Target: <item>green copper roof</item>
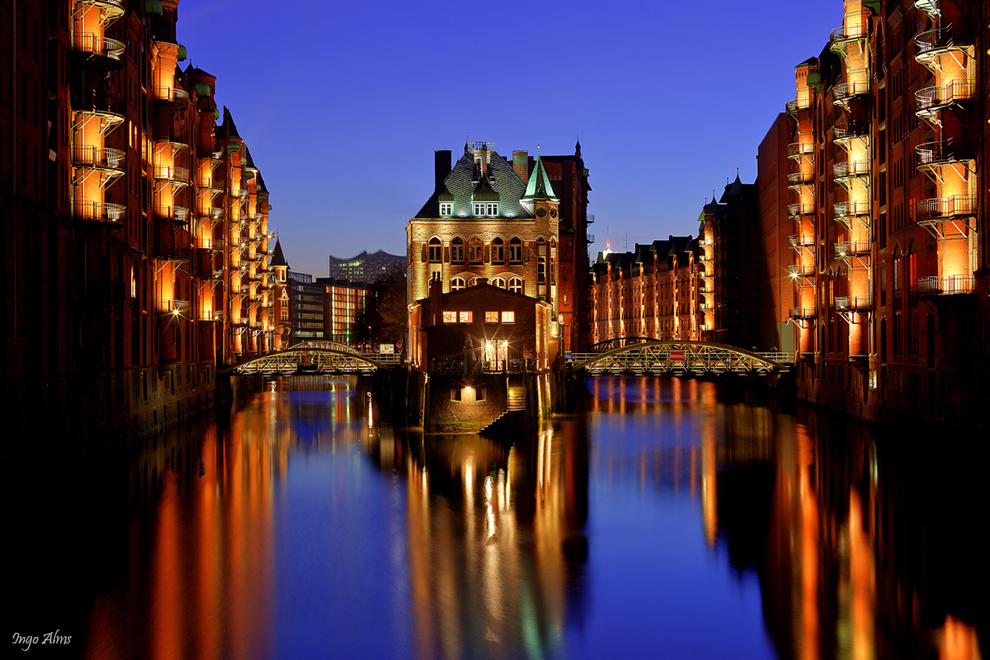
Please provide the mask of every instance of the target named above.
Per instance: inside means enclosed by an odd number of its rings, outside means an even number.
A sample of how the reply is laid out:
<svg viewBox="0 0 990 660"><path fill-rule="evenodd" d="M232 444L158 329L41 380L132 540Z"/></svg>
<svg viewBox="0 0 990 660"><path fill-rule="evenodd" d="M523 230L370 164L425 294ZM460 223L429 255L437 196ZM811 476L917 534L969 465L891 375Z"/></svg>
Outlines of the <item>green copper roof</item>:
<svg viewBox="0 0 990 660"><path fill-rule="evenodd" d="M483 177L478 188L473 195L473 200L478 202L483 201L499 201L500 197L492 188L490 184L486 173Z"/></svg>
<svg viewBox="0 0 990 660"><path fill-rule="evenodd" d="M540 157L538 155L535 168L531 175L524 196L521 198L525 200L532 199L557 199L547 174L542 164Z"/></svg>

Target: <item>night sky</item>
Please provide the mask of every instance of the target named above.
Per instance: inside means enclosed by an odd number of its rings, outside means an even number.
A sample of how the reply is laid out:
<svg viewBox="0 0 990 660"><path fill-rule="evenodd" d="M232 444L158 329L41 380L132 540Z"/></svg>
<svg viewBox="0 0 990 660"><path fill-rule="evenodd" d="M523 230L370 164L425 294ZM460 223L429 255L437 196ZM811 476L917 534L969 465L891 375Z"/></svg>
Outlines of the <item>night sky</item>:
<svg viewBox="0 0 990 660"><path fill-rule="evenodd" d="M819 53L842 18L842 0L741 0L562 2L504 0L500 2L331 2L311 0L180 0L178 36L192 63L217 77L217 103L228 106L271 192L271 228L278 231L291 269L325 277L328 255L350 257L365 249L405 254L405 225L433 191L433 150L448 149L460 155L465 141L493 140L495 151L509 158L513 149L570 155L579 136L590 177L589 213L595 214L593 254L604 248L606 229L617 251L670 234L695 234L702 204L739 172L745 182L755 179L757 146L786 102L795 96L793 66Z"/></svg>

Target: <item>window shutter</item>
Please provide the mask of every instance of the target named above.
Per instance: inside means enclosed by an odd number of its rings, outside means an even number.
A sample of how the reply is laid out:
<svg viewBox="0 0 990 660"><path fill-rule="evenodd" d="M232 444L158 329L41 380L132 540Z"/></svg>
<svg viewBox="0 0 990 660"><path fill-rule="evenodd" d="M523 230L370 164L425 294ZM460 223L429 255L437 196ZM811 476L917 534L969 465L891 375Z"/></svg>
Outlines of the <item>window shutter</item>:
<svg viewBox="0 0 990 660"><path fill-rule="evenodd" d="M428 244L425 242L423 242L422 247L421 253L422 253L421 257L421 261L425 264L428 260Z"/></svg>

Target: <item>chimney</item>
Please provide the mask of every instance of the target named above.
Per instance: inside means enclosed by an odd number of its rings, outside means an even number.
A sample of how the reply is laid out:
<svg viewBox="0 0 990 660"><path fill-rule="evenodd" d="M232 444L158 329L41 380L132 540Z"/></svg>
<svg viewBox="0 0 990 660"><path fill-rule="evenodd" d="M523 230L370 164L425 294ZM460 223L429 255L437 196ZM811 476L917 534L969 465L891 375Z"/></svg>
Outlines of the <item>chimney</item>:
<svg viewBox="0 0 990 660"><path fill-rule="evenodd" d="M529 178L529 162L528 151L524 150L513 150L513 169L524 182L528 182Z"/></svg>
<svg viewBox="0 0 990 660"><path fill-rule="evenodd" d="M429 294L430 316L432 320L432 325L438 325L442 322L443 302L443 284L438 272L429 280Z"/></svg>
<svg viewBox="0 0 990 660"><path fill-rule="evenodd" d="M440 192L444 192L444 180L451 171L451 150L435 150L435 191Z"/></svg>

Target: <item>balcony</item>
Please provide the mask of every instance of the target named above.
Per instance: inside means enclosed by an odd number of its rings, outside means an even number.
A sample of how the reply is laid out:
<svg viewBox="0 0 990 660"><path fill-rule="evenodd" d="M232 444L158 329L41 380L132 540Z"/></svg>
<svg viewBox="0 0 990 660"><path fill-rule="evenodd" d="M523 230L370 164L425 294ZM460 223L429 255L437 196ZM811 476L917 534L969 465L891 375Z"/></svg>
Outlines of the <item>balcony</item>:
<svg viewBox="0 0 990 660"><path fill-rule="evenodd" d="M919 296L935 296L966 295L975 293L975 281L973 275L950 275L948 276L934 276L919 278L916 283Z"/></svg>
<svg viewBox="0 0 990 660"><path fill-rule="evenodd" d="M122 205L95 201L88 202L78 202L73 204L73 209L72 214L75 219L89 221L105 223L118 223L123 220L126 212L126 207Z"/></svg>
<svg viewBox="0 0 990 660"><path fill-rule="evenodd" d="M869 160L855 160L843 162L833 164L833 177L834 181L848 188L853 182L857 182L865 186L869 186L869 179L871 164Z"/></svg>
<svg viewBox="0 0 990 660"><path fill-rule="evenodd" d="M938 0L914 0L915 8L927 14L932 18L938 17L940 13L938 7Z"/></svg>
<svg viewBox="0 0 990 660"><path fill-rule="evenodd" d="M125 0L75 0L76 6L91 6L102 10L101 21L105 26L122 16L125 12Z"/></svg>
<svg viewBox="0 0 990 660"><path fill-rule="evenodd" d="M72 48L77 52L111 60L115 64L119 64L126 49L125 44L117 40L90 33L72 33Z"/></svg>
<svg viewBox="0 0 990 660"><path fill-rule="evenodd" d="M952 105L957 105L961 102L974 99L976 91L975 81L955 80L947 84L918 90L915 94L917 107L916 114L922 119L935 123L934 115L941 110Z"/></svg>
<svg viewBox="0 0 990 660"><path fill-rule="evenodd" d="M815 211L814 203L793 203L788 205L788 209L790 217L797 217L805 215L813 215Z"/></svg>
<svg viewBox="0 0 990 660"><path fill-rule="evenodd" d="M191 255L191 246L178 244L173 240L163 240L160 238L153 242L152 251L152 255L155 259L168 261L189 262Z"/></svg>
<svg viewBox="0 0 990 660"><path fill-rule="evenodd" d="M973 143L949 139L947 140L926 143L916 146L917 168L921 171L932 171L943 165L949 165L967 162L974 159L976 151Z"/></svg>
<svg viewBox="0 0 990 660"><path fill-rule="evenodd" d="M199 237L196 242L196 247L213 252L218 252L223 250L223 239L219 239L214 237Z"/></svg>
<svg viewBox="0 0 990 660"><path fill-rule="evenodd" d="M967 52L973 47L973 39L954 32L954 26L950 24L944 27L920 33L915 38L915 60L934 71L938 71L939 67L938 59L940 55L952 51Z"/></svg>
<svg viewBox="0 0 990 660"><path fill-rule="evenodd" d="M838 242L834 243L835 256L840 259L845 260L858 256L869 255L871 250L871 241L848 241L846 242Z"/></svg>
<svg viewBox="0 0 990 660"><path fill-rule="evenodd" d="M854 297L835 297L835 305L836 311L855 311L868 310L872 309L872 299L868 296L856 296Z"/></svg>
<svg viewBox="0 0 990 660"><path fill-rule="evenodd" d="M124 105L121 98L104 95L86 95L81 99L74 99L71 103L73 112L79 115L86 115L96 117L106 122L100 132L105 135L111 129L124 121Z"/></svg>
<svg viewBox="0 0 990 660"><path fill-rule="evenodd" d="M799 252L807 248L811 248L814 246L815 242L814 236L809 234L799 234L797 235L790 235L788 239L790 248Z"/></svg>
<svg viewBox="0 0 990 660"><path fill-rule="evenodd" d="M835 219L844 222L846 218L862 216L867 216L870 214L871 204L869 200L861 201L848 201L835 203L833 207Z"/></svg>
<svg viewBox="0 0 990 660"><path fill-rule="evenodd" d="M833 142L842 147L846 147L849 142L855 140L864 140L869 138L869 125L865 122L851 122L843 126L838 125L833 128Z"/></svg>
<svg viewBox="0 0 990 660"><path fill-rule="evenodd" d="M797 320L811 320L817 318L817 310L813 307L796 307L794 308L790 308L789 313L789 318Z"/></svg>
<svg viewBox="0 0 990 660"><path fill-rule="evenodd" d="M916 217L919 222L930 221L950 220L955 218L975 215L977 210L977 196L958 195L945 198L934 198L918 201Z"/></svg>
<svg viewBox="0 0 990 660"><path fill-rule="evenodd" d="M814 273L814 264L794 264L787 267L789 276L793 279L811 277Z"/></svg>
<svg viewBox="0 0 990 660"><path fill-rule="evenodd" d="M808 142L800 142L790 143L787 148L788 158L795 159L799 159L803 157L813 157L814 143L810 141Z"/></svg>
<svg viewBox="0 0 990 660"><path fill-rule="evenodd" d="M808 109L810 106L810 99L802 102L799 98L786 102L786 112L792 116L796 116L799 111Z"/></svg>
<svg viewBox="0 0 990 660"><path fill-rule="evenodd" d="M847 16L846 19L850 24L844 24L843 26L833 29L830 36L830 42L829 46L830 50L836 53L845 53L847 48L854 42L864 40L868 37L869 23L869 13L865 11L860 14Z"/></svg>
<svg viewBox="0 0 990 660"><path fill-rule="evenodd" d="M154 179L161 181L165 181L176 185L185 186L190 184L190 172L188 168L173 166L154 166Z"/></svg>
<svg viewBox="0 0 990 660"><path fill-rule="evenodd" d="M157 206L155 209L155 218L160 221L165 222L172 222L178 224L188 224L191 214L188 208L176 206Z"/></svg>
<svg viewBox="0 0 990 660"><path fill-rule="evenodd" d="M814 177L813 172L802 172L790 172L787 177L788 181L788 187L793 189L802 187L803 186L812 185Z"/></svg>
<svg viewBox="0 0 990 660"><path fill-rule="evenodd" d="M847 71L847 77L859 78L834 85L832 89L833 93L833 99L836 103L845 107L854 98L869 93L870 87L870 81L866 74L866 69L859 69Z"/></svg>
<svg viewBox="0 0 990 660"><path fill-rule="evenodd" d="M182 89L171 87L159 87L155 89L155 99L162 101L185 105L189 100L189 95L187 91Z"/></svg>

